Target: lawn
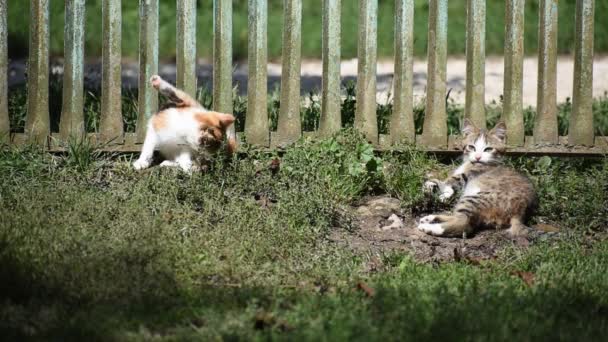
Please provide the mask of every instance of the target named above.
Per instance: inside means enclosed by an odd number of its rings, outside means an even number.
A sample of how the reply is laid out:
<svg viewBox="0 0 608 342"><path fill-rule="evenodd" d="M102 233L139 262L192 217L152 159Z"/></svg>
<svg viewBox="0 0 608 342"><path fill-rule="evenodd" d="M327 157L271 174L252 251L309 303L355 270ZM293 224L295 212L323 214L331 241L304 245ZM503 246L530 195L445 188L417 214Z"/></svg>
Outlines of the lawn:
<svg viewBox="0 0 608 342"><path fill-rule="evenodd" d="M407 253L387 250L381 253L350 249L327 238L338 229L357 235L358 228L351 207L370 195L386 194L399 199L404 214L417 217L437 208L434 200L419 193L425 172L449 167L451 162L404 147L403 152L376 153L359 135L347 129L329 140L301 141L280 154L256 151L245 146L234 160L219 158L210 172L188 176L176 170L155 168L137 173L130 166L133 155L100 154L86 142L71 141L70 154L49 154L32 147L0 147L0 335L7 339L67 340L72 339L103 340L333 340L602 340L608 332L608 163L606 159L511 158L506 161L531 177L539 192L542 206L534 222L550 222L561 230L553 239L536 239L527 247L513 243L488 260L422 261Z"/></svg>

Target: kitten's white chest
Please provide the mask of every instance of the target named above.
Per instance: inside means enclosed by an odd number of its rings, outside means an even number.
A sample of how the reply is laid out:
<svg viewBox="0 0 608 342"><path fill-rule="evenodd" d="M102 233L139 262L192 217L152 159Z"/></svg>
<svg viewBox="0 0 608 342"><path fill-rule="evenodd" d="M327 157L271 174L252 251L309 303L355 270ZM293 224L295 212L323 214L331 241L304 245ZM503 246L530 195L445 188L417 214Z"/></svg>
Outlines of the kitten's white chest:
<svg viewBox="0 0 608 342"><path fill-rule="evenodd" d="M156 133L158 137L159 147L169 147L178 148L179 146L191 148L196 148L198 141L199 131L197 122L191 114L187 112L179 111L172 109L166 110L165 126L157 130Z"/></svg>

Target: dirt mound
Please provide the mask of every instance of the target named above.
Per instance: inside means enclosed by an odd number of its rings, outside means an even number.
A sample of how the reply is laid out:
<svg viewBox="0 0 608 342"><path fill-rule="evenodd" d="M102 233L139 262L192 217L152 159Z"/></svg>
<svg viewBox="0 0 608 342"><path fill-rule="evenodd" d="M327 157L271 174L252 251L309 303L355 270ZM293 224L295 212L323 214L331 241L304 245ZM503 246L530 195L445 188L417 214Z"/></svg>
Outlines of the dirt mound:
<svg viewBox="0 0 608 342"><path fill-rule="evenodd" d="M357 228L350 231L342 229L335 230L330 234L329 239L358 253L380 254L393 251L401 251L406 252L422 262L453 261L466 261L475 263L481 260L494 258L500 250L510 246L525 248L538 239L540 235L533 233L527 238L520 238L514 239L508 236L505 231L487 230L478 232L474 236L467 238L451 238L430 236L416 229L418 218L411 217L402 210L399 200L386 196L368 198L360 205L351 208ZM542 234L541 238L546 238L556 234Z"/></svg>

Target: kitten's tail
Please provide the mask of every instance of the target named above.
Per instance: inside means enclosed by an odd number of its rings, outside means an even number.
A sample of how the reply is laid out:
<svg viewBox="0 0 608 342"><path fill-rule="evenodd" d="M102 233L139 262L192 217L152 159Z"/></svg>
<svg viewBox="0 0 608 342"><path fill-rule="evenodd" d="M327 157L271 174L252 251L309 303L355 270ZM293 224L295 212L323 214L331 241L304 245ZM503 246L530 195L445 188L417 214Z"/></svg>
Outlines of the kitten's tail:
<svg viewBox="0 0 608 342"><path fill-rule="evenodd" d="M199 103L187 93L175 87L157 75L155 75L150 78L150 82L152 86L156 89L163 95L169 98L178 107L201 107L203 106Z"/></svg>
<svg viewBox="0 0 608 342"><path fill-rule="evenodd" d="M235 129L234 123L227 128L226 133L227 131L226 137L227 135L226 152L230 155L234 155L237 149L237 145Z"/></svg>

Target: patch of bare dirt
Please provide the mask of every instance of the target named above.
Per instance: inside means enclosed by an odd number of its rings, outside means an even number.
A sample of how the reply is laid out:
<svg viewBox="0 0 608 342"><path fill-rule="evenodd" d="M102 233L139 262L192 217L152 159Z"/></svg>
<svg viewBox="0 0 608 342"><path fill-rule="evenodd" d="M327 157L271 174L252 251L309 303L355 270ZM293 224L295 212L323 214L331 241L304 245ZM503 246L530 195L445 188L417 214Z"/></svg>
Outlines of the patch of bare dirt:
<svg viewBox="0 0 608 342"><path fill-rule="evenodd" d="M351 208L354 217L356 229L352 230L336 229L330 234L329 239L358 253L377 255L393 251L403 251L413 256L418 260L424 262L457 261L476 263L482 260L493 259L503 249L510 246L525 248L538 239L540 233L533 233L527 238L520 238L514 239L508 236L505 231L487 230L481 231L469 238L457 238L435 237L427 234L416 229L418 219L407 214L401 207L399 200L387 196L369 197L359 205ZM543 238L551 236L546 234Z"/></svg>

